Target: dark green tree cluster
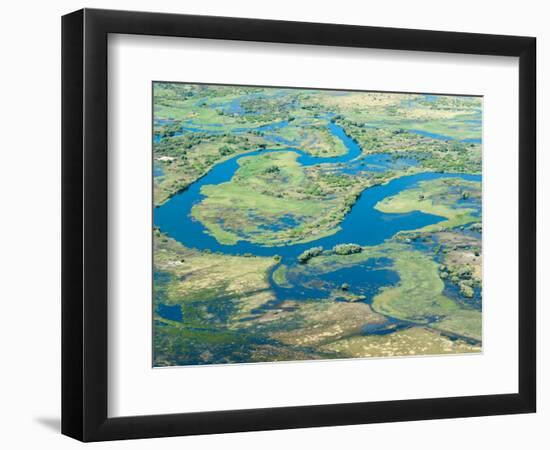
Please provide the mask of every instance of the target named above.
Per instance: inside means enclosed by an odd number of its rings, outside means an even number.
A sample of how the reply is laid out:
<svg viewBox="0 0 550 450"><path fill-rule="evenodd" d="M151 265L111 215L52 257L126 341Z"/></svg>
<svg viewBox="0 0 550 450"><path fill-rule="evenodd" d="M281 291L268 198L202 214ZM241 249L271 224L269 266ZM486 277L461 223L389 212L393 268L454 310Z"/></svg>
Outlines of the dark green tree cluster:
<svg viewBox="0 0 550 450"><path fill-rule="evenodd" d="M278 166L274 165L270 166L268 166L268 167L264 169L264 173L269 174L277 174L280 172L280 168Z"/></svg>
<svg viewBox="0 0 550 450"><path fill-rule="evenodd" d="M309 260L317 256L321 255L323 251L323 247L319 246L320 247L313 247L305 251L301 254L298 257L298 261L303 264L307 263Z"/></svg>
<svg viewBox="0 0 550 450"><path fill-rule="evenodd" d="M332 250L335 254L342 255L348 255L356 253L360 253L362 251L362 247L359 245L351 243L347 244L341 244L334 246Z"/></svg>
<svg viewBox="0 0 550 450"><path fill-rule="evenodd" d="M218 151L221 156L227 156L232 154L235 153L235 149L229 146L225 145L221 147L220 147Z"/></svg>

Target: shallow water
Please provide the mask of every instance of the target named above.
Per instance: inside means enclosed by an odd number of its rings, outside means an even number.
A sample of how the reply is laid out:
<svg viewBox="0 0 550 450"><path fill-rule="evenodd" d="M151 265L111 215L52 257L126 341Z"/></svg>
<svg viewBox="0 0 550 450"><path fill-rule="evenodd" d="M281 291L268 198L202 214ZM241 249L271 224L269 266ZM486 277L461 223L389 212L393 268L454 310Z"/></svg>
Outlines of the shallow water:
<svg viewBox="0 0 550 450"><path fill-rule="evenodd" d="M417 229L446 219L417 211L400 214L389 214L378 211L374 207L381 200L417 185L421 181L457 177L467 180L480 181L481 175L442 173L422 173L400 177L387 183L365 189L353 207L340 224L340 229L334 234L309 243L272 246L261 245L242 240L233 245L222 244L209 234L202 224L191 217L191 208L205 197L201 193L202 186L229 182L239 167L238 160L245 156L249 157L271 152L292 151L298 154L297 161L303 166L330 164L331 170L344 172L355 167L355 163L362 152L357 142L347 135L339 125L331 122L328 127L332 134L344 143L348 153L335 157L316 157L291 147L284 150L261 150L239 155L214 166L207 174L154 210L154 223L161 230L187 247L234 255L247 253L259 256L280 256L285 264L292 266L296 264L297 256L307 249L317 245L329 250L337 244L352 242L364 246L378 245L400 231ZM261 308L271 308L285 299L327 298L330 292L345 283L350 284L349 293L364 296L367 304L381 287L397 283L399 279L388 262L380 268L380 262L370 261L328 273L299 277L289 280L292 287L282 287L270 282L278 300ZM373 154L360 159L366 163L359 169L379 172L418 164L414 158L394 159L388 154ZM284 121L261 127L263 131L268 132L289 125ZM282 224L292 224L292 217L285 217ZM342 163L342 167L336 167L334 163Z"/></svg>
<svg viewBox="0 0 550 450"><path fill-rule="evenodd" d="M182 322L183 318L182 310L180 305L167 305L160 302L157 307L157 312L159 316L163 318L169 320Z"/></svg>
<svg viewBox="0 0 550 450"><path fill-rule="evenodd" d="M376 295L381 287L393 285L399 283L399 276L392 268L392 260L385 258L371 258L363 262L345 267L341 267L329 272L322 273L314 270L300 270L300 265L294 270L290 269L287 273L285 286L279 286L272 282L272 288L278 300L292 299L296 300L307 299L319 299L328 298L333 291L341 291L341 299L346 301L349 294L363 297L360 301L370 304L374 295ZM345 290L341 288L344 284L348 285Z"/></svg>
<svg viewBox="0 0 550 450"><path fill-rule="evenodd" d="M159 177L164 175L164 171L163 171L162 167L159 166L155 164L153 167L153 177Z"/></svg>
<svg viewBox="0 0 550 450"><path fill-rule="evenodd" d="M236 156L213 167L210 172L154 210L154 221L156 226L176 240L188 247L234 255L248 253L260 256L270 256L279 255L285 258L295 258L306 249L320 245L327 249L339 244L352 242L362 245L376 245L400 231L416 229L442 221L445 218L416 211L400 214L389 214L378 211L373 207L381 200L414 186L420 181L454 177L476 181L481 181L481 175L463 174L435 173L431 172L405 176L393 180L386 184L374 186L365 190L340 225L340 230L334 234L306 244L293 244L271 247L253 243L242 240L233 245L222 244L209 234L202 224L191 217L191 210L193 205L200 202L204 197L200 191L201 187L207 185L216 185L230 181L234 174L239 169L238 160L244 156L254 156L269 152L294 151L299 155L298 162L304 166L327 163L344 163L359 156L361 151L357 143L347 136L339 125L331 124L331 130L342 139L348 150L347 154L332 158L314 157L296 149L278 150L260 150Z"/></svg>

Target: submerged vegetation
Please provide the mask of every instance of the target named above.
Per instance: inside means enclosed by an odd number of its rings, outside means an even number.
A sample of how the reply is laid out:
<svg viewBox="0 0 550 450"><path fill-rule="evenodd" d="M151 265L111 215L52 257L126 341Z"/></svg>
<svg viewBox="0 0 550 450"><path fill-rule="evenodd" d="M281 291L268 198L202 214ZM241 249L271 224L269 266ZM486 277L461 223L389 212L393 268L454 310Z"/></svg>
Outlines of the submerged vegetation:
<svg viewBox="0 0 550 450"><path fill-rule="evenodd" d="M154 202L155 208L154 253L154 366L365 357L424 355L480 352L482 344L481 145L481 99L474 97L348 92L167 83L154 83ZM369 203L371 189L388 193ZM357 207L364 216L350 223Z"/></svg>

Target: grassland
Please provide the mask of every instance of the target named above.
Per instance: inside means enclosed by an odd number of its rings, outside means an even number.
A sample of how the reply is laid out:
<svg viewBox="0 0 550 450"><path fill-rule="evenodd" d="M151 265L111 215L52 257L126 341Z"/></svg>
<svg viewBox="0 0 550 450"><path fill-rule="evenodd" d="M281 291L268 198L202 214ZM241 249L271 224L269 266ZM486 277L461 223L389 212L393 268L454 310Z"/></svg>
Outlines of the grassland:
<svg viewBox="0 0 550 450"><path fill-rule="evenodd" d="M330 134L326 128L326 119L314 126L305 129L298 126L289 126L279 130L264 131L244 130L237 133L232 133L224 128L214 127L207 128L203 131L190 131L179 133L181 122L175 122L170 126L176 134L163 136L161 140L154 142L154 162L156 166L162 169L162 175L154 178L154 205L160 205L173 195L182 190L204 175L215 165L235 156L263 148L278 149L287 148L291 143L293 147L316 156L337 156L343 154L346 150L341 141Z"/></svg>
<svg viewBox="0 0 550 450"><path fill-rule="evenodd" d="M287 143L293 147L315 156L330 157L339 156L345 154L347 150L341 140L335 137L327 130L327 119L311 119L309 120L295 120L290 122L289 126L275 130L272 134L267 134L268 140L271 136L276 140L282 138L283 145ZM262 134L265 138L266 133Z"/></svg>
<svg viewBox="0 0 550 450"><path fill-rule="evenodd" d="M278 318L276 323L272 323L268 330L269 336L287 345L315 348L320 353L325 352L321 348L329 343L350 336L357 335L365 324L384 324L385 318L375 313L366 303L350 303L327 301L311 301L295 305L295 309L287 313L285 317ZM299 326L285 326L285 323L299 323Z"/></svg>
<svg viewBox="0 0 550 450"><path fill-rule="evenodd" d="M208 172L214 165L234 156L252 151L266 145L264 140L260 137L251 133L234 136L228 134L220 135L210 135L202 133L192 133L168 138L155 144L155 164L162 169L163 175L154 178L154 204L158 206L163 203L175 193L182 190Z"/></svg>
<svg viewBox="0 0 550 450"><path fill-rule="evenodd" d="M458 140L471 139L479 139L481 132L481 99L473 97L445 96L429 96L410 94L399 95L382 93L367 93L355 92L340 96L329 93L319 95L318 99L319 103L332 106L334 111L338 111L346 120L362 125L393 130L403 130L408 131L421 130Z"/></svg>
<svg viewBox="0 0 550 450"><path fill-rule="evenodd" d="M176 305L181 308L183 320L179 321L163 318L156 307L155 320L155 365L225 363L243 358L249 361L266 361L315 359L335 357L334 353L319 349L318 345L354 332L366 321L377 322L384 320L371 311L368 305L327 302L288 302L259 313L255 310L275 299L267 281L267 275L276 262L274 258L237 257L199 252L186 248L161 233L155 241L155 273L164 275L155 280L155 305Z"/></svg>
<svg viewBox="0 0 550 450"><path fill-rule="evenodd" d="M203 252L187 248L165 235L159 234L155 241L155 270L170 275L176 282L170 284L164 291L165 304L200 301L210 297L217 298L231 296L240 299L247 299L245 303L251 308L264 301L264 294L270 289L266 273L276 264L276 260L272 258L234 256ZM259 296L262 300L254 301Z"/></svg>
<svg viewBox="0 0 550 450"><path fill-rule="evenodd" d="M268 339L260 340L231 326L232 322L238 323L240 318L249 316L252 310L273 299L269 286L267 275L276 262L273 258L242 257L205 253L186 248L160 233L155 240L155 254L154 269L157 276L155 282L155 365L159 366L176 364L226 362L241 357L252 358L252 352L259 358L264 346L271 356L277 353L273 341ZM181 307L183 321L177 321L164 318L157 312L159 304ZM279 351L287 357L300 356L300 351L280 347Z"/></svg>
<svg viewBox="0 0 550 450"><path fill-rule="evenodd" d="M421 230L417 231L402 232L395 236L393 240L410 245L424 248L424 252L428 254L438 264L439 276L446 286L446 295L450 295L454 300L465 305L469 308L481 310L482 264L482 249L481 234L482 228L481 223L478 222L452 229L434 232Z"/></svg>
<svg viewBox="0 0 550 450"><path fill-rule="evenodd" d="M219 128L223 131L230 132L245 125L253 124L257 126L271 123L278 112L274 107L269 114L250 114L244 115L227 113L221 108L215 106L221 103L227 104L246 95L250 95L256 92L261 92L261 89L230 86L188 85L173 83L155 83L153 92L154 100L154 118L166 120L169 124L155 124L155 131L161 134L175 124L179 125L183 121L191 121L194 125L215 128Z"/></svg>
<svg viewBox="0 0 550 450"><path fill-rule="evenodd" d="M405 213L413 211L418 211L443 217L448 220L424 227L423 231L429 231L453 228L465 225L479 220L478 208L481 203L481 183L463 180L459 178L447 178L420 182L417 187L405 190L394 196L388 197L376 204L375 208L386 213ZM461 203L467 199L468 203Z"/></svg>
<svg viewBox="0 0 550 450"><path fill-rule="evenodd" d="M280 264L275 270L272 275L272 278L273 282L277 284L278 286L283 287L289 286L289 283L287 282L286 275L288 268L285 264Z"/></svg>
<svg viewBox="0 0 550 450"><path fill-rule="evenodd" d="M341 219L354 202L362 188L361 183L330 183L326 178L309 176L297 160L298 154L294 152L279 152L238 159L240 167L230 182L217 185L204 186L201 191L206 199L192 208L192 215L203 223L211 234L220 242L226 244L233 244L242 239L256 243L271 245L311 241L335 232ZM344 175L336 178L348 179Z"/></svg>
<svg viewBox="0 0 550 450"><path fill-rule="evenodd" d="M470 344L462 340L451 340L429 328L414 327L384 335L354 336L332 342L323 346L322 349L329 352L334 352L344 357L385 357L452 354L461 353L476 353L480 351L479 346Z"/></svg>
<svg viewBox="0 0 550 450"><path fill-rule="evenodd" d="M156 240L155 271L169 276L155 284L156 302L180 306L184 320L174 321L155 315L155 365L192 362L196 364L231 362L243 358L249 361L266 361L333 358L342 357L395 356L422 354L467 353L479 351L481 334L481 313L467 308L443 296L443 283L438 274L438 266L430 257L403 244L389 243L374 247L365 247L362 252L348 255L324 254L311 260L306 269L320 274L361 263L366 259L376 257L392 257L394 271L399 272L400 282L395 286L384 288L373 298L372 305L362 302L335 302L333 298L282 302L274 306L267 306L276 299L270 289L267 276L277 261L273 258L243 257L203 253L188 249L162 235ZM388 315L410 323L410 328L381 335L363 335L362 328L367 324L385 327ZM306 268L279 266L282 283L287 285L285 272Z"/></svg>
<svg viewBox="0 0 550 450"><path fill-rule="evenodd" d="M337 121L362 147L365 154L387 152L418 158L423 169L437 171L478 173L482 170L480 144L432 139L409 132L404 127L396 127L394 122L400 118L402 125L405 116L424 120L414 127L444 134L447 130L434 128L429 121L440 120L454 128L456 137L457 123L463 123L473 137L480 137L479 126L472 123L479 114L480 102L469 98L437 97L437 102L424 100L423 96L397 96L388 94L356 93L337 95L328 91L312 91L281 89L267 96L265 89L225 86L184 85L169 83L154 83L154 133L163 139L154 143L155 163L162 168L164 175L155 179L154 199L156 206L203 175L214 165L232 156L260 148L285 148L290 145L316 156L336 156L345 153L344 145L327 131L327 107L338 113ZM261 131L260 127L288 120L289 126ZM228 111L226 106L239 101L240 113ZM373 125L363 114L372 114L380 119L380 123ZM187 126L196 131L180 131Z"/></svg>

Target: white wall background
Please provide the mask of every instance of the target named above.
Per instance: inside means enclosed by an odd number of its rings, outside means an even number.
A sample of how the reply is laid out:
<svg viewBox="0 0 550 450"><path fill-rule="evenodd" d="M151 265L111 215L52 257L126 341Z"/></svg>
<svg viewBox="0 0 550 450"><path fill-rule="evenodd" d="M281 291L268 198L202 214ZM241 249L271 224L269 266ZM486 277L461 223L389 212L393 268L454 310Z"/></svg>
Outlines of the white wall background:
<svg viewBox="0 0 550 450"><path fill-rule="evenodd" d="M529 35L538 37L539 207L539 231L549 224L548 208L543 208L543 198L548 198L550 183L542 181L543 169L550 170L550 156L541 150L550 137L542 110L549 105L550 34L544 2L529 0L519 2L466 0L458 2L396 0L385 2L330 1L324 0L309 1L281 0L271 2L248 0L203 0L199 2L126 0L74 2L68 1L44 2L19 0L4 3L0 20L1 70L0 121L2 125L0 189L4 214L0 223L1 322L0 327L1 358L0 385L0 445L4 448L75 448L83 445L59 434L60 400L60 50L60 15L82 7L151 10L166 12L233 16L492 33ZM350 445L366 448L448 449L483 448L547 448L550 443L547 427L550 422L550 390L544 382L550 373L550 358L546 347L550 340L550 330L543 325L550 319L550 308L543 302L549 288L548 281L539 283L539 412L531 415L420 422L163 439L94 444L94 448L179 448L184 445L194 449L305 448L329 449ZM539 279L548 271L548 258L541 255L550 250L549 237L539 234Z"/></svg>

